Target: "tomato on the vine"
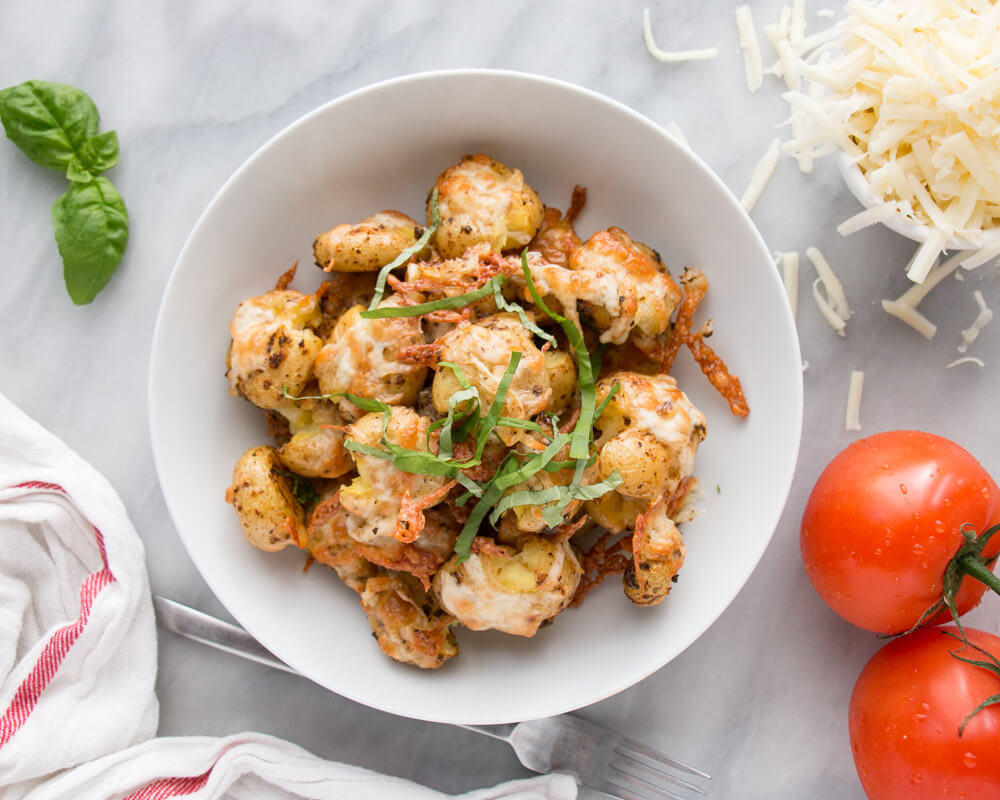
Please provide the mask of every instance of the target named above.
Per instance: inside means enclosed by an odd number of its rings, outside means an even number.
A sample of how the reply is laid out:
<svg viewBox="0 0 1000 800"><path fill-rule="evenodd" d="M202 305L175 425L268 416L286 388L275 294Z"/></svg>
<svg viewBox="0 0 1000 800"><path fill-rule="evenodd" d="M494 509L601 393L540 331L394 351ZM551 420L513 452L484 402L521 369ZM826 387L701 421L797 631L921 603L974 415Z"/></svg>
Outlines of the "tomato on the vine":
<svg viewBox="0 0 1000 800"><path fill-rule="evenodd" d="M970 646L963 646L957 628L925 628L890 642L871 659L858 678L850 703L849 722L851 744L858 775L870 800L959 800L996 800L1000 795L1000 695L1000 659L1000 645L1000 637L965 627ZM952 655L992 664L992 668L977 667ZM990 698L994 703L972 713Z"/></svg>
<svg viewBox="0 0 1000 800"><path fill-rule="evenodd" d="M819 594L834 611L857 626L879 633L901 633L920 623L945 621L951 615L942 605L925 618L924 613L941 601L944 590L950 589L958 615L976 607L988 585L1000 592L1000 580L990 571L1000 548L1000 534L976 538L1000 521L1000 488L972 455L948 439L917 431L897 431L876 434L853 443L833 459L817 481L803 515L800 542L806 572ZM945 576L956 554L965 556L952 566L949 581Z"/></svg>

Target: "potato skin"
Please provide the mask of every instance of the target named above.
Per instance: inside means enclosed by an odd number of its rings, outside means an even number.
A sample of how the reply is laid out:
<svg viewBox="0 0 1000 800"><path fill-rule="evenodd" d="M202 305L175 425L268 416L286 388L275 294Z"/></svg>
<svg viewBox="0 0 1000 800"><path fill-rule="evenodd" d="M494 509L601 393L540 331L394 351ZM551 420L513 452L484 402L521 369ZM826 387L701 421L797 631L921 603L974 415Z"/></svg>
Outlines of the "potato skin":
<svg viewBox="0 0 1000 800"><path fill-rule="evenodd" d="M407 215L395 210L386 210L372 215L356 224L341 224L318 236L314 242L314 256L318 266L328 272L362 272L377 271L394 260L406 249L413 246L423 233L423 227Z"/></svg>
<svg viewBox="0 0 1000 800"><path fill-rule="evenodd" d="M249 544L266 551L278 551L289 545L299 546L306 541L306 529L304 523L304 510L294 496L274 447L258 446L248 450L240 457L234 469L232 484L227 491L226 498L233 506Z"/></svg>
<svg viewBox="0 0 1000 800"><path fill-rule="evenodd" d="M439 226L433 238L435 249L445 258L456 258L468 248L483 241L496 251L525 247L535 236L542 222L543 206L536 192L525 183L521 172L483 154L472 156L464 156L460 163L449 168L439 175L434 185L438 192ZM428 224L432 212L428 206Z"/></svg>
<svg viewBox="0 0 1000 800"><path fill-rule="evenodd" d="M648 606L659 604L669 594L676 576L684 562L686 551L682 536L676 525L667 513L667 503L660 501L638 518L632 542L633 550L633 561L623 574L623 586L625 593L635 605Z"/></svg>
<svg viewBox="0 0 1000 800"><path fill-rule="evenodd" d="M626 496L652 501L677 490L683 480L691 475L696 451L706 432L705 418L677 386L676 381L668 375L647 375L624 371L612 373L597 382L597 403L602 402L617 382L619 389L595 424L602 434L597 442L601 480L617 470L625 481L616 491Z"/></svg>
<svg viewBox="0 0 1000 800"><path fill-rule="evenodd" d="M295 407L283 409L281 413L288 421L291 438L278 449L278 458L289 471L305 477L334 479L353 471L354 462L344 445L344 433L332 426L342 426L344 421L334 406L324 400L305 400L297 403Z"/></svg>
<svg viewBox="0 0 1000 800"><path fill-rule="evenodd" d="M395 660L425 669L436 669L458 654L458 645L450 629L455 619L441 609L434 597L425 593L416 581L406 575L391 572L368 579L361 594L361 603L367 615L375 638L383 652Z"/></svg>
<svg viewBox="0 0 1000 800"><path fill-rule="evenodd" d="M569 408L572 404L576 393L577 375L575 360L566 350L549 350L544 353L545 367L552 393L547 410L557 414Z"/></svg>
<svg viewBox="0 0 1000 800"><path fill-rule="evenodd" d="M553 618L569 605L579 584L582 570L572 545L564 538L526 536L520 541L517 549L482 540L487 545L460 564L455 556L440 569L434 580L434 592L444 610L453 615L459 622L472 630L496 629L510 634L528 637L534 636L543 623Z"/></svg>
<svg viewBox="0 0 1000 800"><path fill-rule="evenodd" d="M341 316L327 342L316 357L315 371L322 394L345 392L395 405L413 405L428 373L425 366L399 363L396 358L399 351L407 346L425 344L420 319L415 317L376 319L365 319L360 316L365 307L357 304ZM340 404L341 413L350 416L353 406L344 399ZM394 294L381 303L379 307L398 305L399 300Z"/></svg>
<svg viewBox="0 0 1000 800"><path fill-rule="evenodd" d="M282 392L285 386L292 395L300 394L312 377L315 360L323 342L313 330L322 320L316 295L304 295L297 291L276 289L259 296L245 300L237 308L230 327L231 341L227 357L227 376L233 394L239 394L262 409L279 409L288 403Z"/></svg>
<svg viewBox="0 0 1000 800"><path fill-rule="evenodd" d="M441 338L441 360L459 364L470 384L478 390L481 406L485 411L493 401L496 389L514 351L522 354L509 386L503 407L503 416L527 420L546 409L552 393L544 355L534 344L530 333L523 327L515 314L502 312L472 323L463 323ZM451 369L438 367L432 386L432 398L438 413L447 413L449 397L461 387ZM499 428L498 434L508 445L515 438L513 429Z"/></svg>

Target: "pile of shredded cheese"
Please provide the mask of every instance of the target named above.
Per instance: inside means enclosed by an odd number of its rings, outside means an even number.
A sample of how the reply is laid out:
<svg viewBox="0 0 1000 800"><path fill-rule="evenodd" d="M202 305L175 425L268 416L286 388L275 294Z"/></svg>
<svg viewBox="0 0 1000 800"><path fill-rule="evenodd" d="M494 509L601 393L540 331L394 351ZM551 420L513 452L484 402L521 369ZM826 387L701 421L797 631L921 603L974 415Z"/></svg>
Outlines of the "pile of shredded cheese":
<svg viewBox="0 0 1000 800"><path fill-rule="evenodd" d="M951 237L973 248L984 247L984 232L1000 227L1000 53L994 49L1000 38L1000 5L981 0L849 0L846 19L820 34L807 38L799 24L798 1L769 32L780 59L769 71L783 76L790 90L784 95L791 107L792 138L784 147L805 168L817 157L840 149L857 165L879 203L841 226L844 234L897 216L926 229L926 239L909 265L908 276L916 282L923 282ZM1000 255L1000 244L993 244L965 261L968 268ZM806 91L801 86L803 78L811 83Z"/></svg>
<svg viewBox="0 0 1000 800"><path fill-rule="evenodd" d="M750 5L736 8L736 24L748 91L760 90L765 74L785 81L791 136L784 146L775 138L755 167L740 204L751 213L775 171L782 150L793 157L804 174L812 171L814 159L841 150L859 170L875 203L841 223L836 230L844 237L875 224L901 219L924 229L924 240L907 266L907 274L916 284L895 300L882 300L883 309L930 339L938 327L916 309L923 299L948 275L963 279L957 268L971 269L1000 257L1000 46L1000 0L847 0L844 19L817 33L807 35L805 0L791 0L776 22L762 27L778 58L765 69ZM832 267L816 247L804 251L818 273L811 290L820 312L836 333L844 337L850 310L843 288ZM655 46L648 11L644 12L644 37L651 55L665 62L715 58L718 48L667 53ZM776 253L793 315L797 312L799 258L797 252ZM993 316L980 291L973 292L979 313L963 334L959 351L964 354ZM858 431L863 371L852 371L844 426ZM957 241L969 248L938 264L943 253ZM983 366L981 359L962 356L947 367L968 363ZM832 20L836 15L831 9L820 9L815 16ZM687 145L679 129L671 132Z"/></svg>

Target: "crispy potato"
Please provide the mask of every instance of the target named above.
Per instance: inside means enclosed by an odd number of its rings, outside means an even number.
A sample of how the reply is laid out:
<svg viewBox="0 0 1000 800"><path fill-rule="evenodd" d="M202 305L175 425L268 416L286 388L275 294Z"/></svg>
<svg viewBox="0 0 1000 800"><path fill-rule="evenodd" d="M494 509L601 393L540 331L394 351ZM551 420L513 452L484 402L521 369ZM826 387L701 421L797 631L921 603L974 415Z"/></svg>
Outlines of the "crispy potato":
<svg viewBox="0 0 1000 800"><path fill-rule="evenodd" d="M667 375L645 375L629 372L615 372L597 382L597 403L602 402L617 381L620 387L595 424L602 434L596 444L599 455L599 474L602 481L617 469L624 482L616 491L622 495L647 500L656 500L677 490L683 480L692 474L695 454L707 431L704 416L677 386L675 379Z"/></svg>
<svg viewBox="0 0 1000 800"><path fill-rule="evenodd" d="M657 252L640 242L634 241L621 229L613 227L594 234L582 245L574 250L568 260L569 269L595 275L617 275L623 284L628 284L628 293L634 294L636 302L633 319L629 321L643 333L652 336L664 333L668 329L670 319L682 298L682 293ZM605 305L588 303L588 312L600 330L610 330L616 321Z"/></svg>
<svg viewBox="0 0 1000 800"><path fill-rule="evenodd" d="M576 394L577 384L577 373L575 359L569 352L562 350L549 350L544 353L545 367L552 393L547 410L554 413L558 414L569 408L572 404Z"/></svg>
<svg viewBox="0 0 1000 800"><path fill-rule="evenodd" d="M503 164L482 154L463 157L462 161L441 173L434 184L438 191L439 226L433 238L435 248L444 258L454 258L462 255L466 249L482 241L497 251L523 247L530 242L538 230L542 220L543 207L537 193L526 184L520 171L512 170Z"/></svg>
<svg viewBox="0 0 1000 800"><path fill-rule="evenodd" d="M357 541L378 546L390 544L396 530L404 497L416 501L442 488L446 482L442 476L403 472L396 469L391 461L351 451L359 476L340 491L341 502L353 516L348 526L348 533ZM412 449L424 450L428 420L407 407L392 407L390 420L386 430L389 442ZM347 431L347 439L367 446L380 447L382 432L382 414L368 413L350 426ZM429 529L423 536L430 535Z"/></svg>
<svg viewBox="0 0 1000 800"><path fill-rule="evenodd" d="M372 215L356 224L341 224L318 236L314 242L314 254L317 265L327 272L362 272L377 271L397 258L406 249L412 247L423 233L423 227L407 215L395 210L387 210Z"/></svg>
<svg viewBox="0 0 1000 800"><path fill-rule="evenodd" d="M415 317L376 319L364 319L360 315L365 308L360 305L351 308L339 319L328 341L321 349L315 360L315 371L321 391L325 394L345 392L395 405L412 405L415 401L427 374L426 366L400 363L395 358L403 348L424 343L420 319ZM350 418L356 418L357 412L353 405L345 399L339 402L340 410ZM402 302L394 294L382 302L379 307L397 307Z"/></svg>
<svg viewBox="0 0 1000 800"><path fill-rule="evenodd" d="M320 324L322 318L317 297L290 290L276 289L244 301L236 309L230 328L231 342L227 357L227 376L233 394L241 395L255 405L265 409L279 409L288 404L282 390L285 386L292 395L300 394L312 377L315 360L323 345L313 329Z"/></svg>
<svg viewBox="0 0 1000 800"><path fill-rule="evenodd" d="M553 504L515 506L505 513L504 517L513 518L517 530L528 533L539 533L559 526L575 517L581 506L581 500L571 499L563 510L559 522L551 527L546 523L542 514L543 509ZM573 479L574 469L569 468L555 472L539 471L526 480L511 487L505 494L511 494L521 491L539 491L559 486L569 486ZM537 452L549 442L536 432L524 437L535 442L532 448L523 443L516 446L517 450L526 454ZM598 472L597 465L592 465L584 471L581 483L585 485L595 483ZM568 445L557 454L555 460L567 460L570 454Z"/></svg>
<svg viewBox="0 0 1000 800"><path fill-rule="evenodd" d="M634 527L637 517L647 507L647 501L625 496L618 491L613 491L593 500L586 501L584 505L585 511L595 523L611 533L621 533Z"/></svg>
<svg viewBox="0 0 1000 800"><path fill-rule="evenodd" d="M458 654L457 642L450 629L455 620L440 608L435 598L425 592L414 579L399 573L388 573L368 579L361 594L361 601L369 620L374 635L382 651L395 660L426 669L438 669L444 662Z"/></svg>
<svg viewBox="0 0 1000 800"><path fill-rule="evenodd" d="M680 532L667 512L667 504L661 500L638 518L632 542L633 550L633 561L623 574L623 585L625 593L636 605L647 606L658 604L666 597L672 588L675 577L683 565L686 549Z"/></svg>
<svg viewBox="0 0 1000 800"><path fill-rule="evenodd" d="M335 407L325 401L304 400L289 408L282 409L281 413L288 421L291 438L278 449L278 458L287 469L301 476L332 479L345 475L354 469L354 462L344 445L344 433L332 427L343 425L343 420Z"/></svg>
<svg viewBox="0 0 1000 800"><path fill-rule="evenodd" d="M247 450L238 460L233 473L233 481L226 494L226 500L233 505L245 535L250 544L265 551L278 551L289 545L296 545L307 540L303 508L294 495L274 447L259 446Z"/></svg>
<svg viewBox="0 0 1000 800"><path fill-rule="evenodd" d="M377 567L362 555L355 541L347 534L347 521L348 513L341 504L337 492L316 506L309 519L305 548L317 561L333 568L342 581L349 587L360 594L363 590L367 579L376 575L378 571Z"/></svg>
<svg viewBox="0 0 1000 800"><path fill-rule="evenodd" d="M441 360L459 364L470 384L478 390L481 409L489 409L513 352L520 352L522 356L508 388L503 407L503 416L520 419L529 419L548 407L552 393L544 355L534 344L530 332L523 327L515 314L502 312L473 323L463 323L441 338ZM432 386L432 396L435 408L441 413L447 413L449 397L462 387L450 368L437 368ZM518 432L508 428L500 428L497 433L508 444L516 440Z"/></svg>
<svg viewBox="0 0 1000 800"><path fill-rule="evenodd" d="M568 540L529 536L522 540L519 550L496 544L490 540L476 540L487 545L471 555L467 561L460 564L455 556L434 577L434 591L443 609L454 616L460 623L473 630L496 629L510 634L531 637L543 623L553 618L567 606L572 599L580 580L582 569L574 551Z"/></svg>

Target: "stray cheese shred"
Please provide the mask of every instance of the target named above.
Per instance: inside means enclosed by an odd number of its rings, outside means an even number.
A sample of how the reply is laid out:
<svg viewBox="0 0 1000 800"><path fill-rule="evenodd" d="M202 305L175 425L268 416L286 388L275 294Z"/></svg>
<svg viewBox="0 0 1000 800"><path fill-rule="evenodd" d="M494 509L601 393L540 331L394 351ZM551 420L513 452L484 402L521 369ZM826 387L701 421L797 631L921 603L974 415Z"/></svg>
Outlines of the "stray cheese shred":
<svg viewBox="0 0 1000 800"><path fill-rule="evenodd" d="M849 307L841 282L825 257L816 247L810 247L805 251L807 257L812 263L816 270L818 277L818 281L822 283L826 294L825 303L844 324L852 313ZM818 304L829 322L829 317L823 309L824 304L820 302L817 285L814 283L813 292ZM840 335L844 335L844 325L837 326L832 321L831 324Z"/></svg>
<svg viewBox="0 0 1000 800"><path fill-rule="evenodd" d="M781 153L781 142L777 139L773 139L768 148L753 170L750 181L741 198L741 204L748 214L752 211L776 169Z"/></svg>
<svg viewBox="0 0 1000 800"><path fill-rule="evenodd" d="M740 47L743 53L747 88L752 93L761 88L763 80L762 58L751 9L749 5L741 5L735 11Z"/></svg>
<svg viewBox="0 0 1000 800"><path fill-rule="evenodd" d="M928 339L932 339L936 333L938 327L912 306L898 300L888 300L882 299L881 304L884 311L900 320L920 333Z"/></svg>
<svg viewBox="0 0 1000 800"><path fill-rule="evenodd" d="M852 431L861 431L860 414L860 406L862 397L864 378L864 372L855 370L851 372L846 406L845 419L845 430Z"/></svg>
<svg viewBox="0 0 1000 800"><path fill-rule="evenodd" d="M972 294L979 308L979 311L972 325L967 329L962 331L962 343L958 347L958 351L964 354L972 343L977 339L981 331L993 319L993 311L986 304L981 291L977 290Z"/></svg>
<svg viewBox="0 0 1000 800"><path fill-rule="evenodd" d="M643 11L643 36L648 52L655 58L661 61L671 63L698 60L705 60L717 58L719 48L709 48L681 51L665 51L658 47L653 36L650 12L647 7Z"/></svg>
<svg viewBox="0 0 1000 800"><path fill-rule="evenodd" d="M898 203L884 203L864 210L847 219L837 227L837 232L842 236L847 236L872 225L890 220L899 214Z"/></svg>
<svg viewBox="0 0 1000 800"><path fill-rule="evenodd" d="M956 366L969 363L974 364L980 367L985 367L983 360L976 357L970 357L966 356L955 360L948 364L947 368L952 368Z"/></svg>
<svg viewBox="0 0 1000 800"><path fill-rule="evenodd" d="M805 168L814 158L841 150L869 185L872 207L839 226L844 236L867 225L897 218L924 229L923 243L907 267L907 276L917 284L925 280L946 246L980 250L964 258L968 269L1000 256L1000 245L987 242L986 233L1000 227L1000 62L994 46L1000 38L1000 4L971 0L847 0L845 19L823 32L805 37L803 6L796 0L782 11L780 22L764 28L778 55L778 62L764 71L783 78L790 90L783 95L790 105L792 137L783 148ZM806 89L796 85L803 81L811 83Z"/></svg>
<svg viewBox="0 0 1000 800"><path fill-rule="evenodd" d="M782 267L783 281L793 318L797 318L798 296L799 268L799 255L797 251L779 253Z"/></svg>
<svg viewBox="0 0 1000 800"><path fill-rule="evenodd" d="M961 252L932 269L923 282L912 286L895 300L881 300L882 307L886 312L907 324L929 339L933 338L938 327L916 310L926 296L949 275L955 272L966 256Z"/></svg>

